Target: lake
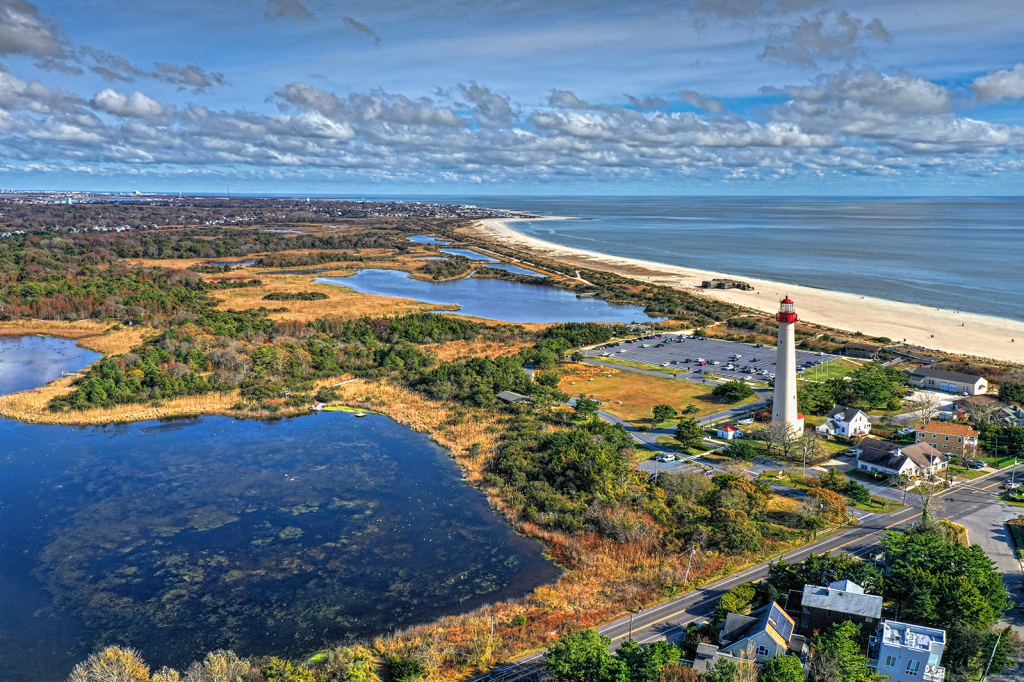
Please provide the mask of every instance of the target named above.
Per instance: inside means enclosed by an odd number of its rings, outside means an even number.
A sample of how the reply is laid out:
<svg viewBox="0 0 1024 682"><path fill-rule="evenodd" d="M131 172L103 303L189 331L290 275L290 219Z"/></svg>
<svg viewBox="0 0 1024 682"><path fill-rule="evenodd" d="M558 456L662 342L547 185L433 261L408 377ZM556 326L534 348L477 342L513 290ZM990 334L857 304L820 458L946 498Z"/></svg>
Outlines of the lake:
<svg viewBox="0 0 1024 682"><path fill-rule="evenodd" d="M407 298L434 304L454 303L461 305L460 314L518 323L597 322L615 322L624 323L666 319L649 317L639 306L613 305L594 298L578 299L574 293L552 287L486 278L467 278L444 282L431 282L410 278L404 271L365 269L352 276L337 278L331 277L317 278L316 281L350 288L360 293Z"/></svg>
<svg viewBox="0 0 1024 682"><path fill-rule="evenodd" d="M513 273L545 278L547 277L547 275L515 265L503 263L498 263L494 264L489 264L485 267L503 270Z"/></svg>
<svg viewBox="0 0 1024 682"><path fill-rule="evenodd" d="M450 241L444 241L428 235L419 235L406 238L413 243L426 244L447 245L451 243Z"/></svg>
<svg viewBox="0 0 1024 682"><path fill-rule="evenodd" d="M102 427L63 427L0 421L0 658L0 678L6 682L64 680L73 665L98 646L121 643L138 649L153 668L165 665L181 668L211 649L230 648L242 655L303 656L330 642L382 634L501 599L518 597L557 578L561 571L542 556L540 543L517 536L502 518L490 510L483 495L461 481L461 472L441 447L386 417L329 412L278 421L241 421L222 416Z"/></svg>
<svg viewBox="0 0 1024 682"><path fill-rule="evenodd" d="M39 387L61 377L61 373L78 371L101 358L101 354L79 347L76 341L52 337L36 336L7 337L0 335L0 396Z"/></svg>
<svg viewBox="0 0 1024 682"><path fill-rule="evenodd" d="M482 261L494 261L492 257L484 255L469 249L453 248L441 249L441 252L452 255L461 255L471 260Z"/></svg>

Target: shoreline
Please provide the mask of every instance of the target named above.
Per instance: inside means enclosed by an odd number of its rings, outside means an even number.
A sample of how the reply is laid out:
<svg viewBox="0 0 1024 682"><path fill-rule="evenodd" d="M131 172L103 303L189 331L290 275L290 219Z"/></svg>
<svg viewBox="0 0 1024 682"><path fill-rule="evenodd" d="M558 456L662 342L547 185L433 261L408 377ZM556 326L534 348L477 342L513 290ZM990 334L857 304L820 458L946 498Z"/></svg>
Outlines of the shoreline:
<svg viewBox="0 0 1024 682"><path fill-rule="evenodd" d="M795 300L798 312L804 321L851 332L859 331L868 336L888 337L894 342L905 341L909 344L952 353L1024 364L1024 322L859 295L803 285L795 285L719 272L609 255L550 242L516 231L509 223L529 221L574 219L565 217L549 216L539 219L483 219L466 229L471 235L511 248L583 268L614 273L641 281L682 290L768 313L776 312L780 298L790 296ZM753 291L698 289L703 280L718 278L737 279L753 285Z"/></svg>

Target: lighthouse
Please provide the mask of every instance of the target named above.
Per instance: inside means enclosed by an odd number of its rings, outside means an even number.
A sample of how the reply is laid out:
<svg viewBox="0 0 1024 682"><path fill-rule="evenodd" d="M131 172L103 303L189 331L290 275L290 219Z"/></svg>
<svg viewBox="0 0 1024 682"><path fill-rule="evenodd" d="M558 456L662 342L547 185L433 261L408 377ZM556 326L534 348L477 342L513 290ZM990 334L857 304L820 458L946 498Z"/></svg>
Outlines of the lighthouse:
<svg viewBox="0 0 1024 682"><path fill-rule="evenodd" d="M778 336L776 370L772 416L772 423L784 423L790 426L790 433L799 434L804 432L804 416L798 413L797 398L795 343L795 324L798 320L793 301L787 297L781 301L780 309L776 317L778 324Z"/></svg>

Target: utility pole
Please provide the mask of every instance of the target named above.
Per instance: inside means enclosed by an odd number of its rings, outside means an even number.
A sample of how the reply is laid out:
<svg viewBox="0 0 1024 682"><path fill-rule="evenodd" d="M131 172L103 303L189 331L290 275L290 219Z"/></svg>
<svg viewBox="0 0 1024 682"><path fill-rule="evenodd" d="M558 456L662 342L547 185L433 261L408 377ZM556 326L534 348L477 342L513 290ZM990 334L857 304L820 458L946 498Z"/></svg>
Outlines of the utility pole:
<svg viewBox="0 0 1024 682"><path fill-rule="evenodd" d="M688 584L688 581L692 559L696 552L696 546L691 547L690 554L688 560L686 572L684 579L684 585Z"/></svg>
<svg viewBox="0 0 1024 682"><path fill-rule="evenodd" d="M981 679L981 682L985 682L992 662L994 658L995 651L999 644L1002 635L998 635L994 644L991 652L990 657L986 666L985 672Z"/></svg>

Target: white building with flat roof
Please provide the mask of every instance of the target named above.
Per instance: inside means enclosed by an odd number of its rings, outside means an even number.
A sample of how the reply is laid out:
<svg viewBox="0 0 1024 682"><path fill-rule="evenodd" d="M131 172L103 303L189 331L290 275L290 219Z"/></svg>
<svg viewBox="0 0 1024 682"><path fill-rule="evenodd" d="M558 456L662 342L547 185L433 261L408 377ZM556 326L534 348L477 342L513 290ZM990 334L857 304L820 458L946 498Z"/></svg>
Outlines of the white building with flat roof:
<svg viewBox="0 0 1024 682"><path fill-rule="evenodd" d="M869 652L873 653L877 648L877 659L875 663L877 672L889 678L894 682L943 682L946 670L940 666L946 641L946 631L939 629L887 620L882 623L877 635L873 636Z"/></svg>

